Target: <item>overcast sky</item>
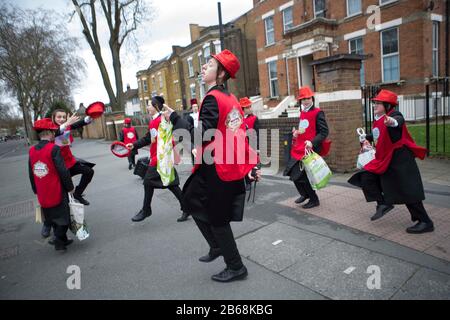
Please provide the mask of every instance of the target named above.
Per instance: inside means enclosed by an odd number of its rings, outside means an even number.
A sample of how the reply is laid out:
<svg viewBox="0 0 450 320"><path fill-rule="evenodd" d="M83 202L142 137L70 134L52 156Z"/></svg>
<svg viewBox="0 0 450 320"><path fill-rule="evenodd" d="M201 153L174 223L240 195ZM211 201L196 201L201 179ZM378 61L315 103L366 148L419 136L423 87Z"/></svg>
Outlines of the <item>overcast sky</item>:
<svg viewBox="0 0 450 320"><path fill-rule="evenodd" d="M171 45L187 46L190 42L189 24L194 23L204 26L218 24L217 5L217 0L147 0L152 6L152 16L142 24L137 35L140 56L138 57L125 46L121 49L122 59L122 69L124 90L126 90L126 84L130 84L132 88L137 88L136 72L148 67L151 60L158 60L171 53ZM100 73L93 55L81 32L81 24L78 18L74 17L70 23L67 18L67 28L72 36L78 36L80 40L79 56L85 61L87 71L80 87L74 91L74 96L76 107L82 102L85 106L94 101L110 102L104 88ZM36 9L41 8L55 11L62 14L68 14L73 11L73 5L71 0L0 0L5 1L24 9ZM253 4L253 0L221 0L223 22L225 23L237 17L251 9ZM103 57L108 66L113 87L115 88L109 48L107 44L108 34L104 25L101 29L105 31L103 35L104 44Z"/></svg>

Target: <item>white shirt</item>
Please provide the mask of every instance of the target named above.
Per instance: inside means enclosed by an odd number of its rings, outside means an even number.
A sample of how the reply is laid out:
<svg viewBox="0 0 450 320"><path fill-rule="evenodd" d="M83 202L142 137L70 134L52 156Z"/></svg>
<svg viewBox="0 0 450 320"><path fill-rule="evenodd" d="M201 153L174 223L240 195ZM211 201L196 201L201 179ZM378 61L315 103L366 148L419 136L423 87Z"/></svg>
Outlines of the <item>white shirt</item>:
<svg viewBox="0 0 450 320"><path fill-rule="evenodd" d="M190 115L193 119L194 123L194 127L197 128L198 126L198 122L199 114L198 112L196 113L191 113Z"/></svg>

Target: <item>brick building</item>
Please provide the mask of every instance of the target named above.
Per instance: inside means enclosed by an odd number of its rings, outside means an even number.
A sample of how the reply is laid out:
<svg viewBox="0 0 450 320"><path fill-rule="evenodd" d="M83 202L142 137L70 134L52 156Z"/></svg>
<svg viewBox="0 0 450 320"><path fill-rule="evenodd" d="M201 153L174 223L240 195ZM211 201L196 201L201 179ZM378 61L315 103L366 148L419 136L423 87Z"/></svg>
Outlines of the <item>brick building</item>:
<svg viewBox="0 0 450 320"><path fill-rule="evenodd" d="M259 84L258 71L256 59L256 30L253 22L254 18L251 11L250 11L224 25L224 47L235 53L241 62L241 67L234 80L228 81L228 90L238 97L249 96L254 96L259 94ZM206 93L207 89L201 79L201 68L208 60L212 55L221 51L219 29L219 25L204 27L194 24L190 24L191 44L183 48L180 55L182 62L184 75L185 93L185 97L188 104L193 97L200 102ZM191 107L189 103L188 108Z"/></svg>
<svg viewBox="0 0 450 320"><path fill-rule="evenodd" d="M158 61L152 60L149 67L147 69L138 71L136 75L138 83L138 88L139 96L142 112L143 114L147 113L146 108L149 104L152 97L157 95L162 96L165 98L167 104L173 107L177 110L182 110L183 104L183 92L184 90L182 78L182 70L180 58L181 47L173 45L171 54Z"/></svg>
<svg viewBox="0 0 450 320"><path fill-rule="evenodd" d="M255 17L257 50L261 94L265 103L271 107L278 106L283 99L296 93L299 86L308 85L315 89L317 74L312 63L319 59L339 54L351 53L367 55L361 67L361 85L374 85L397 92L401 96L424 94L424 84L431 78L445 76L445 0L292 0L254 0L253 13Z"/></svg>

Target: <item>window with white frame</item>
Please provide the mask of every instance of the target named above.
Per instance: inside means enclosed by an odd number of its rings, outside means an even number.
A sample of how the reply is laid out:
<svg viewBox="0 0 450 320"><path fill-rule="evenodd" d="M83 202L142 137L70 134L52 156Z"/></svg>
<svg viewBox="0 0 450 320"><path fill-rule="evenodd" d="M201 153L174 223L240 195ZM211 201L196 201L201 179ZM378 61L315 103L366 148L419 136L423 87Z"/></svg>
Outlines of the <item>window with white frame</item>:
<svg viewBox="0 0 450 320"><path fill-rule="evenodd" d="M349 53L351 54L355 54L362 55L364 54L363 41L363 37L358 37L360 38L356 38L349 40ZM365 78L364 61L361 62L360 77L360 83L362 87L365 83Z"/></svg>
<svg viewBox="0 0 450 320"><path fill-rule="evenodd" d="M205 46L203 50L203 54L204 54L205 61L209 61L209 60L211 56L211 54L210 45L206 46Z"/></svg>
<svg viewBox="0 0 450 320"><path fill-rule="evenodd" d="M313 0L314 12L314 17L325 17L325 0Z"/></svg>
<svg viewBox="0 0 450 320"><path fill-rule="evenodd" d="M264 19L265 25L266 41L266 45L270 45L275 43L274 28L273 16L267 17L269 18Z"/></svg>
<svg viewBox="0 0 450 320"><path fill-rule="evenodd" d="M156 77L152 76L152 88L153 90L156 86L156 83L155 78Z"/></svg>
<svg viewBox="0 0 450 320"><path fill-rule="evenodd" d="M433 77L438 77L439 75L439 22L437 21L433 21L432 38L432 73Z"/></svg>
<svg viewBox="0 0 450 320"><path fill-rule="evenodd" d="M293 15L292 6L287 8L282 11L283 17L283 27L284 33L293 27Z"/></svg>
<svg viewBox="0 0 450 320"><path fill-rule="evenodd" d="M163 88L163 79L161 74L159 74L159 81L160 89Z"/></svg>
<svg viewBox="0 0 450 320"><path fill-rule="evenodd" d="M198 60L200 68L201 68L204 63L203 60L202 55L203 55L201 51L198 53Z"/></svg>
<svg viewBox="0 0 450 320"><path fill-rule="evenodd" d="M147 80L142 80L143 84L143 91L146 92L148 91L148 87Z"/></svg>
<svg viewBox="0 0 450 320"><path fill-rule="evenodd" d="M190 87L190 91L191 99L197 98L196 97L196 91L195 84L191 84Z"/></svg>
<svg viewBox="0 0 450 320"><path fill-rule="evenodd" d="M187 59L188 69L188 75L189 77L193 77L194 75L194 71L192 59L191 57Z"/></svg>
<svg viewBox="0 0 450 320"><path fill-rule="evenodd" d="M399 51L398 28L393 28L381 32L382 73L383 82L388 82L400 80Z"/></svg>
<svg viewBox="0 0 450 320"><path fill-rule="evenodd" d="M220 41L216 41L218 42L214 42L215 49L215 53L217 54L221 52L222 51L221 49L221 45Z"/></svg>
<svg viewBox="0 0 450 320"><path fill-rule="evenodd" d="M270 88L270 97L278 97L279 95L278 85L277 68L277 61L272 61L268 63L268 66L269 82Z"/></svg>
<svg viewBox="0 0 450 320"><path fill-rule="evenodd" d="M173 62L172 63L172 72L175 73L177 72L177 62L175 61Z"/></svg>
<svg viewBox="0 0 450 320"><path fill-rule="evenodd" d="M399 0L379 0L379 4L382 5L388 4L391 3L398 1Z"/></svg>
<svg viewBox="0 0 450 320"><path fill-rule="evenodd" d="M347 16L352 16L358 14L362 12L361 0L347 0Z"/></svg>

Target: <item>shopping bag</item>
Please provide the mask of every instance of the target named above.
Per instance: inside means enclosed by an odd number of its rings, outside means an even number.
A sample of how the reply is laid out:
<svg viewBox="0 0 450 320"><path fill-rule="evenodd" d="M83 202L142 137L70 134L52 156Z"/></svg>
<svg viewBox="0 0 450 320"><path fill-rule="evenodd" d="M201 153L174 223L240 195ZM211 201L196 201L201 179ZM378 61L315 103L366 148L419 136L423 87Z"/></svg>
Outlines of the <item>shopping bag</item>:
<svg viewBox="0 0 450 320"><path fill-rule="evenodd" d="M332 175L332 173L330 169L326 163L321 156L316 153L312 151L306 151L305 155L302 160L302 163L308 179L313 189L314 190L318 190L326 187Z"/></svg>
<svg viewBox="0 0 450 320"><path fill-rule="evenodd" d="M157 151L157 171L160 175L163 186L167 186L175 180L174 155L173 144L173 135L172 133L173 125L169 122L162 118L161 122L158 128Z"/></svg>
<svg viewBox="0 0 450 320"><path fill-rule="evenodd" d="M35 219L36 223L43 223L44 219L43 220L41 206L38 204L35 209Z"/></svg>
<svg viewBox="0 0 450 320"><path fill-rule="evenodd" d="M357 161L357 165L356 165L358 169L361 169L367 164L374 159L375 159L375 149L371 148L372 149L365 149L367 150L362 149L360 154L358 156Z"/></svg>
<svg viewBox="0 0 450 320"><path fill-rule="evenodd" d="M84 205L75 201L72 194L69 194L70 219L70 229L76 236L80 241L89 238L89 233L86 222L84 216Z"/></svg>

